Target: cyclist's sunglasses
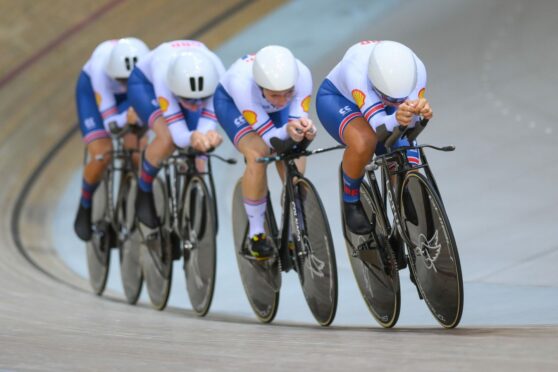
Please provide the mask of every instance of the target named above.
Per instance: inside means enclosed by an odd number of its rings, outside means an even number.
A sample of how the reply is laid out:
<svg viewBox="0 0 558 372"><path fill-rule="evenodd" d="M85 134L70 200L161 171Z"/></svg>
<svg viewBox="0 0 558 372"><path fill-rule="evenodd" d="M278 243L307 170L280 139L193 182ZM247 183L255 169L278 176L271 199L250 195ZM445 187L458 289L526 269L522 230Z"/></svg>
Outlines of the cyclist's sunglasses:
<svg viewBox="0 0 558 372"><path fill-rule="evenodd" d="M400 98L394 98L384 94L374 87L373 88L374 92L383 100L389 103L396 105L400 104L404 102L408 99L408 97Z"/></svg>
<svg viewBox="0 0 558 372"><path fill-rule="evenodd" d="M199 105L205 100L211 97L209 96L206 97L196 98L195 99L179 97L178 98L181 103L188 105Z"/></svg>

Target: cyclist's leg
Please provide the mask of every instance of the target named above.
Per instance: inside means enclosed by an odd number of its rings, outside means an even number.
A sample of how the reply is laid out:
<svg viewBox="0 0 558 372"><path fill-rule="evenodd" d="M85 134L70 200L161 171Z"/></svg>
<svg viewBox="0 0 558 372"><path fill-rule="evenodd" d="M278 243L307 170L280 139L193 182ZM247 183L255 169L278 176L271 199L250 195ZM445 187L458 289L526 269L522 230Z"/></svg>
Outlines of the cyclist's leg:
<svg viewBox="0 0 558 372"><path fill-rule="evenodd" d="M249 220L249 236L251 241L250 250L255 257L267 257L273 254L272 246L265 236L264 222L267 203L267 183L266 164L257 163L255 159L269 154L270 150L262 139L250 126L245 120L232 99L220 84L215 92L214 101L218 121L225 131L227 135L236 147L244 156L246 160L246 166L242 181L242 192L244 200L244 204Z"/></svg>
<svg viewBox="0 0 558 372"><path fill-rule="evenodd" d="M155 135L154 139L145 149L143 161L141 166L136 203L136 213L140 221L149 227L153 228L159 226L160 222L156 214L156 210L152 190L153 182L159 171L161 162L167 158L174 150L174 145L160 107L156 98L153 86L139 69L135 68L130 76L128 83L128 96L131 105L135 110L142 122L154 131Z"/></svg>
<svg viewBox="0 0 558 372"><path fill-rule="evenodd" d="M80 239L87 241L91 238L91 205L93 194L102 178L103 173L110 161L110 152L112 149L112 144L109 133L105 131L102 118L97 106L94 92L89 76L82 71L76 87L76 103L80 128L89 156L89 161L84 167L80 202L74 225L74 230ZM102 154L103 158L99 158Z"/></svg>
<svg viewBox="0 0 558 372"><path fill-rule="evenodd" d="M372 158L377 142L376 135L355 104L344 97L327 78L319 88L316 101L317 112L321 122L330 135L340 143L348 145L343 154L342 168L343 186L343 203L344 213L348 227L354 233L363 234L371 232L371 226L360 202L360 187L364 172L364 168Z"/></svg>
<svg viewBox="0 0 558 372"><path fill-rule="evenodd" d="M249 219L249 236L252 242L251 249L252 256L260 257L266 257L271 256L273 252L272 247L266 239L264 226L267 201L267 165L256 162L257 158L262 157L269 154L269 149L261 137L254 132L250 132L239 141L237 148L244 154L246 161L246 167L243 175L242 184L242 188L245 208Z"/></svg>

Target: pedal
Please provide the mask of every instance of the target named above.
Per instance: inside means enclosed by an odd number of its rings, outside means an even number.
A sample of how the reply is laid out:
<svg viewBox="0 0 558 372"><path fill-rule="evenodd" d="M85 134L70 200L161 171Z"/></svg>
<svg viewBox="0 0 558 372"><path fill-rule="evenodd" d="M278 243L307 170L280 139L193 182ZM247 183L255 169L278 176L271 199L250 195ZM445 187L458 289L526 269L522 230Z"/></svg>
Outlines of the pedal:
<svg viewBox="0 0 558 372"><path fill-rule="evenodd" d="M253 256L249 253L244 250L242 250L238 252L239 255L245 259L251 262L260 263L272 262L273 263L277 257L278 256L274 255L267 257L255 257Z"/></svg>

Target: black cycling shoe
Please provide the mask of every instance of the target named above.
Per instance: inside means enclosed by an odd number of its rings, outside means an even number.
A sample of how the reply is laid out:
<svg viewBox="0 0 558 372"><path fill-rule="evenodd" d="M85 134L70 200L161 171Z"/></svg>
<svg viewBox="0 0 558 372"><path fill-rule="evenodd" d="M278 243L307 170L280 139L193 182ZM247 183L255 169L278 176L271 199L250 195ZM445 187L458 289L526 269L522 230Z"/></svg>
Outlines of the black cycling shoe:
<svg viewBox="0 0 558 372"><path fill-rule="evenodd" d="M360 235L365 235L371 233L373 229L373 226L369 220L364 210L360 201L353 203L349 203L344 201L343 206L345 219L347 226L352 233Z"/></svg>
<svg viewBox="0 0 558 372"><path fill-rule="evenodd" d="M74 230L77 235L81 240L86 242L90 240L92 235L91 220L92 219L91 214L92 210L91 207L87 208L80 204L76 217L74 224Z"/></svg>
<svg viewBox="0 0 558 372"><path fill-rule="evenodd" d="M265 233L261 233L253 236L250 240L248 245L248 249L251 256L255 258L260 260L267 259L273 256L274 251L273 247L267 238Z"/></svg>
<svg viewBox="0 0 558 372"><path fill-rule="evenodd" d="M153 192L146 192L142 190L138 186L136 200L135 202L136 214L140 222L152 229L156 228L160 226L160 222L158 218L154 201Z"/></svg>

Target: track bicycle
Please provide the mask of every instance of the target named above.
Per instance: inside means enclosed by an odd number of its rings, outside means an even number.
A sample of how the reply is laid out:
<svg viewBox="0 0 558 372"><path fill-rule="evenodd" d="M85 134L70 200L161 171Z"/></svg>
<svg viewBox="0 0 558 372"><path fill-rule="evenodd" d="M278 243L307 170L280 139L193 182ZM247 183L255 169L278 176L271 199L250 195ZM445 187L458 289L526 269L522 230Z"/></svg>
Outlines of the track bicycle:
<svg viewBox="0 0 558 372"><path fill-rule="evenodd" d="M428 148L440 151L454 151L454 146L437 147L430 145L416 145L414 141L427 124L429 120L422 120L412 129L400 126L384 141L387 153L375 157L365 168L365 181L361 186L361 202L374 228L371 234L363 236L350 232L343 217L343 230L352 268L363 298L375 319L385 328L393 327L398 320L400 308L400 292L399 271L409 264L411 281L416 285L419 297L424 300L432 314L443 327L452 328L457 326L461 318L463 307L463 282L456 242L441 197L438 187L424 151ZM419 165L411 164L407 158L407 152L411 148L419 151L421 161ZM412 145L396 148L391 148L397 140L406 137Z"/></svg>
<svg viewBox="0 0 558 372"><path fill-rule="evenodd" d="M331 324L336 314L338 292L337 271L333 242L327 217L320 198L314 186L297 168L295 160L301 157L308 156L340 148L340 146L325 149L305 150L307 143L293 146L294 142L288 141L281 144L275 137L271 143L278 151L278 155L260 158L257 162L268 163L279 161L284 162L286 171L283 192L281 229L277 224L274 215L272 203L268 195L265 222L266 234L271 237L276 251L271 258L259 260L251 256L247 247L249 243L249 223L243 203L242 190L242 178L238 180L234 191L232 213L234 241L238 266L245 291L253 311L261 322L268 323L274 319L278 308L281 283L281 271L287 272L293 269L297 272L306 301L316 321L323 326Z"/></svg>
<svg viewBox="0 0 558 372"><path fill-rule="evenodd" d="M187 290L194 312L201 316L206 315L211 305L215 283L216 267L216 237L218 229L216 195L212 172L211 158L215 158L230 164L236 164L236 159L226 159L214 153L201 153L190 148L177 150L162 164L161 177L155 177L153 188L156 207L161 226L155 229L150 229L142 225L142 245L141 261L150 300L155 309L163 310L166 306L171 289L173 261L184 258L183 263ZM198 169L195 159L206 158L207 170Z"/></svg>
<svg viewBox="0 0 558 372"><path fill-rule="evenodd" d="M111 162L105 171L101 182L93 195L92 210L92 238L87 244L87 259L90 283L95 293L100 296L104 291L108 275L110 260L110 248L119 248L120 269L124 292L127 300L131 304L135 304L139 298L143 282L143 277L139 260L139 251L140 237L137 231L134 219L135 184L137 177L137 168L134 164L133 156L139 157L138 145L134 148L125 148L123 143L125 135L131 132L136 136L137 144L146 131L137 125L129 125L120 130L114 123L110 124L113 142L113 150L97 156L96 160L102 160L107 156L111 158ZM88 154L86 149L85 158L87 164Z"/></svg>

